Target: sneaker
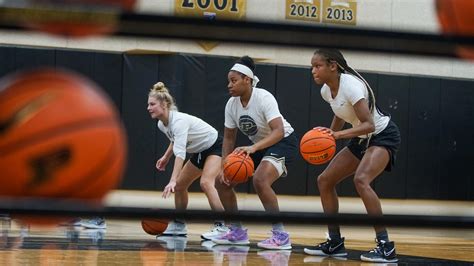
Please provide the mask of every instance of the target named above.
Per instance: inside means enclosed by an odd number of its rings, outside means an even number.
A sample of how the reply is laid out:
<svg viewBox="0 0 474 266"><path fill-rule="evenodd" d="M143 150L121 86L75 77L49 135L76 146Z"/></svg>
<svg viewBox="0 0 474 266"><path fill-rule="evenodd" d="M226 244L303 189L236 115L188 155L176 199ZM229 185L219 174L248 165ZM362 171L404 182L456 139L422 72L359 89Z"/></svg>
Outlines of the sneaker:
<svg viewBox="0 0 474 266"><path fill-rule="evenodd" d="M84 221L83 219L80 223L81 226L90 229L106 229L107 226L106 225L105 219L100 217L94 217L94 218Z"/></svg>
<svg viewBox="0 0 474 266"><path fill-rule="evenodd" d="M376 239L377 247L367 253L361 255L360 258L362 261L375 262L381 262L379 263L389 262L387 263L397 262L398 260L396 256L395 246L393 241L387 242L380 240L380 241Z"/></svg>
<svg viewBox="0 0 474 266"><path fill-rule="evenodd" d="M174 235L175 236L167 236L161 235L156 237L156 239L160 242L161 242L162 247L163 247L169 250L178 251L183 251L186 249L187 243L187 237Z"/></svg>
<svg viewBox="0 0 474 266"><path fill-rule="evenodd" d="M173 220L169 222L167 227L166 230L160 235L167 236L186 236L187 234L187 225L184 223Z"/></svg>
<svg viewBox="0 0 474 266"><path fill-rule="evenodd" d="M344 242L344 237L343 239L342 237L340 241L331 240L331 239L327 234L327 241L319 244L313 248L305 248L304 251L305 253L310 255L325 256L331 256L335 257L342 256L347 256L347 253L345 249Z"/></svg>
<svg viewBox="0 0 474 266"><path fill-rule="evenodd" d="M78 228L73 227L69 227L65 232L66 239L71 243L78 243L79 239L80 239L80 229Z"/></svg>
<svg viewBox="0 0 474 266"><path fill-rule="evenodd" d="M84 229L83 232L87 238L90 238L93 244L96 245L100 245L102 242L106 233L106 230L104 229Z"/></svg>
<svg viewBox="0 0 474 266"><path fill-rule="evenodd" d="M291 253L291 250L265 250L263 251L259 251L258 250L257 255L262 257L268 261L269 261L271 265L289 265L289 261Z"/></svg>
<svg viewBox="0 0 474 266"><path fill-rule="evenodd" d="M206 248L208 252L209 251L212 251L214 246L216 246L216 243L211 240L205 240L201 242L201 246Z"/></svg>
<svg viewBox="0 0 474 266"><path fill-rule="evenodd" d="M278 250L287 250L292 248L288 233L283 231L273 230L271 230L272 234L273 235L269 238L265 240L258 243L257 246L261 248L267 249Z"/></svg>
<svg viewBox="0 0 474 266"><path fill-rule="evenodd" d="M217 245L213 247L214 260L214 264L225 265L247 265L247 256L251 246L241 245Z"/></svg>
<svg viewBox="0 0 474 266"><path fill-rule="evenodd" d="M211 239L211 240L217 244L226 245L246 245L250 244L248 237L247 230L242 228L236 227L231 227L227 233L218 237Z"/></svg>
<svg viewBox="0 0 474 266"><path fill-rule="evenodd" d="M215 248L217 244L211 240L205 240L201 242L201 246L206 248L207 251L211 251L213 255L213 263L210 264L217 265L223 265L224 261L224 254L216 249ZM236 246L239 247L246 247L244 246ZM222 246L220 247L226 247L224 246L220 245Z"/></svg>
<svg viewBox="0 0 474 266"><path fill-rule="evenodd" d="M58 225L61 226L78 227L82 226L82 219L80 218L75 218L73 219L68 221L62 222Z"/></svg>
<svg viewBox="0 0 474 266"><path fill-rule="evenodd" d="M207 240L212 240L212 239L223 235L229 232L229 228L223 224L219 222L216 222L209 232L203 233L201 236L202 239Z"/></svg>

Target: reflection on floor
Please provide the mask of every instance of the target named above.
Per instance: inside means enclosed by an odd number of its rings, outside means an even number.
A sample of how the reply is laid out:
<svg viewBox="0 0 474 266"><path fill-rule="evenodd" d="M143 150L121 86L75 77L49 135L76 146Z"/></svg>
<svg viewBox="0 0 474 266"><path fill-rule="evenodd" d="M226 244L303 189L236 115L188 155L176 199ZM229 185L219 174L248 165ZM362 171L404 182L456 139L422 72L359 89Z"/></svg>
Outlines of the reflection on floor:
<svg viewBox="0 0 474 266"><path fill-rule="evenodd" d="M198 232L209 225L195 223L189 224L190 231L187 237L152 236L145 234L138 226L139 222L115 220L108 221L108 229L87 229L75 226L57 226L49 228L33 228L22 227L7 217L3 217L0 241L0 265L62 265L66 263L78 265L108 265L113 264L136 265L286 265L320 264L329 265L356 265L364 264L358 259L362 251L349 249L347 258L329 258L305 255L302 249L308 245L299 243L315 242L311 239L305 239L294 234L292 250L262 250L256 246L257 238L264 238L268 226L252 225L247 226L257 233L251 235L252 244L248 246L215 245L212 241L201 241ZM420 256L399 255L399 264L419 264L472 265L472 260L452 260ZM471 252L474 245L471 241L471 246L466 248L465 252ZM403 250L403 241L397 241L399 249ZM292 231L299 229L303 230L300 226L293 226ZM418 244L423 243L423 239L417 238Z"/></svg>

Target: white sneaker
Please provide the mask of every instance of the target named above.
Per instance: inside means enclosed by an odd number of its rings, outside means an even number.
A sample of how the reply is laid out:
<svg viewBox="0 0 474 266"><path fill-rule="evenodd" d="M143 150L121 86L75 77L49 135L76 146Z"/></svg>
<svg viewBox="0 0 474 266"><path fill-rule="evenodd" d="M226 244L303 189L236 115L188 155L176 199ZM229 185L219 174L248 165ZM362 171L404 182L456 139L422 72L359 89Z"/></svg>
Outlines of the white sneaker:
<svg viewBox="0 0 474 266"><path fill-rule="evenodd" d="M215 238L223 235L229 232L229 228L223 224L219 222L216 222L211 229L211 230L201 235L201 238L205 240L211 240Z"/></svg>
<svg viewBox="0 0 474 266"><path fill-rule="evenodd" d="M94 217L94 218L84 221L83 219L80 223L80 225L86 228L91 229L106 229L107 225L106 224L105 219L104 219L100 217Z"/></svg>
<svg viewBox="0 0 474 266"><path fill-rule="evenodd" d="M170 221L166 229L161 235L166 236L186 236L187 234L187 227L185 223L183 223L175 221Z"/></svg>
<svg viewBox="0 0 474 266"><path fill-rule="evenodd" d="M187 237L179 236L166 236L160 235L162 236L157 236L156 238L160 243L163 247L169 250L180 251L185 251L187 244Z"/></svg>

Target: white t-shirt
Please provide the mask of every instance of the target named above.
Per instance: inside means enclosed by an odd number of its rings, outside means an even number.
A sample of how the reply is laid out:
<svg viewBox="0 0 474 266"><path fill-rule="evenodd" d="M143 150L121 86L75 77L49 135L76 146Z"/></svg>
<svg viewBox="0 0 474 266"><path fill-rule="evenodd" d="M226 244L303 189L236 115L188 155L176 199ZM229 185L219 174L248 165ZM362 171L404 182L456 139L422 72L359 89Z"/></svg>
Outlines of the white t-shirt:
<svg viewBox="0 0 474 266"><path fill-rule="evenodd" d="M250 99L246 107L243 107L239 97L231 97L228 101L225 108L225 127L232 129L238 127L242 133L248 137L254 144L269 135L272 131L268 123L275 118L282 117L284 128L284 138L291 134L294 130L288 122L284 118L279 111L278 104L274 96L269 92L263 89L254 87Z"/></svg>
<svg viewBox="0 0 474 266"><path fill-rule="evenodd" d="M158 127L168 138L173 144L173 152L176 157L180 157L184 160L186 156L186 152L191 153L199 153L211 147L215 142L217 140L218 134L217 130L201 119L188 114L176 111L169 111L169 117L168 126L165 126L162 121L158 121Z"/></svg>
<svg viewBox="0 0 474 266"><path fill-rule="evenodd" d="M357 117L353 107L353 105L362 99L369 99L368 91L364 82L352 75L343 73L340 77L340 81L338 93L333 100L330 89L325 83L322 87L321 92L322 98L329 103L335 115L355 127L361 123ZM377 134L384 130L390 121L390 117L379 114L375 109L373 113L373 118L375 126L375 132L372 134ZM361 135L360 138L366 138L368 135Z"/></svg>

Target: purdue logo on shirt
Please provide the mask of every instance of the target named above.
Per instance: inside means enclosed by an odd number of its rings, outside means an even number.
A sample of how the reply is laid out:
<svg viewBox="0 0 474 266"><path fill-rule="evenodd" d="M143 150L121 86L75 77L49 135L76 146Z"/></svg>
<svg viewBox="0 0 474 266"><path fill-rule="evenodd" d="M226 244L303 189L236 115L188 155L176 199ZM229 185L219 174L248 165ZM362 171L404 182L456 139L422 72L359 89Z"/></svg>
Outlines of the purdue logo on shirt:
<svg viewBox="0 0 474 266"><path fill-rule="evenodd" d="M258 130L255 122L251 117L247 115L244 115L239 118L239 127L242 132L246 135L248 136L252 136L256 134Z"/></svg>

